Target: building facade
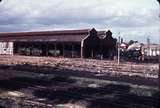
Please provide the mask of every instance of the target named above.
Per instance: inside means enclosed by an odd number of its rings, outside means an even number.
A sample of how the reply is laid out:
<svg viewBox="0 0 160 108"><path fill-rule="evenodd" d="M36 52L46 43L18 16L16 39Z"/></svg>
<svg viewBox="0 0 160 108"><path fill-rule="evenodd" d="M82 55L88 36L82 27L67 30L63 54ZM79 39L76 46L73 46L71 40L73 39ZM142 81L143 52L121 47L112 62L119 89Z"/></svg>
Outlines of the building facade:
<svg viewBox="0 0 160 108"><path fill-rule="evenodd" d="M3 55L7 54L12 55L13 55L13 42L0 42L0 54Z"/></svg>
<svg viewBox="0 0 160 108"><path fill-rule="evenodd" d="M113 56L116 49L116 41L117 40L112 37L112 32L110 31L104 32L106 31L97 31L93 28L94 29L74 30L53 31L33 32L29 32L9 33L0 33L0 54L11 54L16 55L14 54L33 56L50 56L67 57L96 58L101 57L106 58L111 57Z"/></svg>

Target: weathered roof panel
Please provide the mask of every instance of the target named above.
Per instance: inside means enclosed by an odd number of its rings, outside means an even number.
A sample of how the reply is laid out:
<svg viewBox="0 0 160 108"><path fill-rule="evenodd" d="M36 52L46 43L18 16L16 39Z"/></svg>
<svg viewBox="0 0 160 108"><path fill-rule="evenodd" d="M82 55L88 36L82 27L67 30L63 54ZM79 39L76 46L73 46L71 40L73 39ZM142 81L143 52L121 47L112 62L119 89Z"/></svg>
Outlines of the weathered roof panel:
<svg viewBox="0 0 160 108"><path fill-rule="evenodd" d="M25 32L9 33L0 33L0 41L52 41L67 42L81 42L81 40L85 38L88 34L89 36L89 30L91 29L85 29L81 30L71 30L55 31L49 31L33 32Z"/></svg>

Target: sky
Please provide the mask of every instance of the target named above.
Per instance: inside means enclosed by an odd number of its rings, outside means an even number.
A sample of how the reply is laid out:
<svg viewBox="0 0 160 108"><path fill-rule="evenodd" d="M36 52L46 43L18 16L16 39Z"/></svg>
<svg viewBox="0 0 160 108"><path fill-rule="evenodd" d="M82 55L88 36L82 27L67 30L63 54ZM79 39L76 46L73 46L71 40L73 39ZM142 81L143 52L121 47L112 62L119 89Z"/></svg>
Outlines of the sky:
<svg viewBox="0 0 160 108"><path fill-rule="evenodd" d="M98 30L108 30L110 29L113 33L113 37L117 37L120 32L120 36L126 41L133 40L137 40L140 42L146 42L149 37L152 43L158 43L159 38L160 26L160 19L158 18L159 8L159 3L155 0L3 0L0 3L0 32L8 32L37 31L41 31L69 29L84 29L95 28Z"/></svg>

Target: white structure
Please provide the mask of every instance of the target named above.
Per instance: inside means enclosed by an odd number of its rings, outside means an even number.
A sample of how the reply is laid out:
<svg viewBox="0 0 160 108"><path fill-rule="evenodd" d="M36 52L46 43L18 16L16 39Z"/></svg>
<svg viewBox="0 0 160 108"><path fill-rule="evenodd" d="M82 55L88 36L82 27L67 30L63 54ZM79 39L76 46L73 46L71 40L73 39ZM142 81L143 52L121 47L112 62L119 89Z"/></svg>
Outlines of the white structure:
<svg viewBox="0 0 160 108"><path fill-rule="evenodd" d="M0 42L0 54L3 55L13 55L13 42Z"/></svg>
<svg viewBox="0 0 160 108"><path fill-rule="evenodd" d="M147 56L159 56L160 55L159 46L158 44L151 44L148 46L149 45L144 45L144 54Z"/></svg>

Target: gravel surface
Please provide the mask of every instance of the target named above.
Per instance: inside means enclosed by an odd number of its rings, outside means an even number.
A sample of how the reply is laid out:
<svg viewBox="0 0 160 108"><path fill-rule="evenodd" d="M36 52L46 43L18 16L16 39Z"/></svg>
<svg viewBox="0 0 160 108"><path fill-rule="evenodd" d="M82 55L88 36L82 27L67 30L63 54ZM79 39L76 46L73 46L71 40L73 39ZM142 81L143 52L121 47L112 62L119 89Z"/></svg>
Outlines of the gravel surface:
<svg viewBox="0 0 160 108"><path fill-rule="evenodd" d="M20 56L0 56L0 64L5 65L24 65L29 64L35 66L46 66L61 69L65 69L75 71L80 71L84 72L86 71L96 73L113 75L114 76L123 75L132 76L136 76L152 78L158 78L158 64L154 64L148 63L149 64L144 63L140 63L126 62L122 63L119 65L117 65L116 61L106 60L101 60L87 59L73 58L75 59L67 58L63 58L45 57L38 57Z"/></svg>
<svg viewBox="0 0 160 108"><path fill-rule="evenodd" d="M115 61L103 60L84 59L76 58L72 59L68 58L39 57L15 56L2 56L1 54L0 59L0 108L60 108L64 107L69 108L124 108L157 108L158 103L159 95L158 89L151 86L142 86L125 83L109 81L105 80L109 77L113 76L113 80L126 78L128 79L132 78L135 82L139 80L139 82L143 81L146 82L145 78L157 79L158 65L156 64L140 64L128 62L122 63L118 66ZM103 82L101 77L105 79ZM89 79L93 77L95 79Z"/></svg>

